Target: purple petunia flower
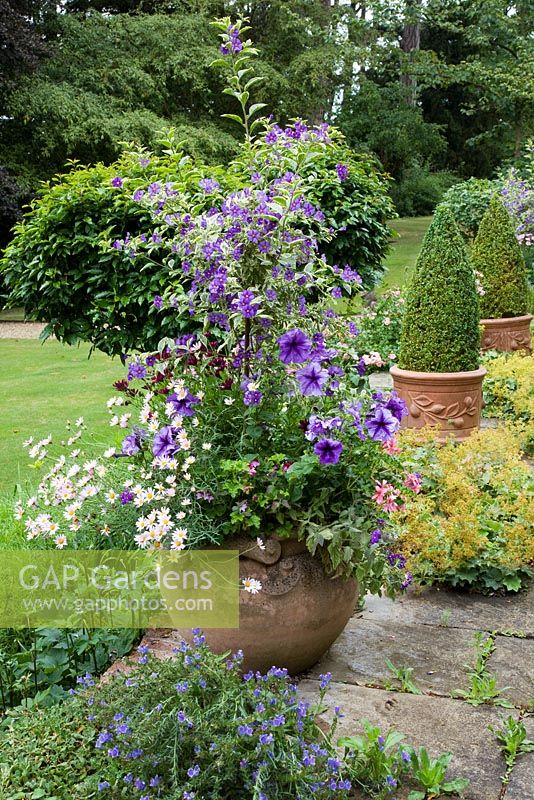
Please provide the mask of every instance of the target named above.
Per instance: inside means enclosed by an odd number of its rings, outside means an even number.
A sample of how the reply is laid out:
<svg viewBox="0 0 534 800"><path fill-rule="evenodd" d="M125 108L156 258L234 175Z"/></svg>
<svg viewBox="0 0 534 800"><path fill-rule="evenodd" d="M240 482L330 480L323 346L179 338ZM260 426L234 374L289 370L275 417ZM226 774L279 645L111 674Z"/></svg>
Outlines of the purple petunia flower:
<svg viewBox="0 0 534 800"><path fill-rule="evenodd" d="M129 381L136 379L143 379L146 375L146 369L143 365L138 362L134 362L129 365L128 372L127 376Z"/></svg>
<svg viewBox="0 0 534 800"><path fill-rule="evenodd" d="M366 417L366 424L369 435L374 441L386 441L394 435L400 426L399 420L385 407L378 407L374 412L374 414Z"/></svg>
<svg viewBox="0 0 534 800"><path fill-rule="evenodd" d="M147 437L147 433L143 429L136 427L133 432L124 438L121 447L121 453L128 456L133 456L140 452L142 443Z"/></svg>
<svg viewBox="0 0 534 800"><path fill-rule="evenodd" d="M342 297L342 291L341 287L337 286L333 287L331 291L331 295L334 299L338 299Z"/></svg>
<svg viewBox="0 0 534 800"><path fill-rule="evenodd" d="M163 299L160 295L156 295L153 300L153 304L155 308L159 310L163 307Z"/></svg>
<svg viewBox="0 0 534 800"><path fill-rule="evenodd" d="M400 422L404 416L408 415L408 409L406 404L398 395L395 391L392 391L390 396L384 407Z"/></svg>
<svg viewBox="0 0 534 800"><path fill-rule="evenodd" d="M255 406L260 404L263 396L259 390L247 390L244 394L243 401L245 406Z"/></svg>
<svg viewBox="0 0 534 800"><path fill-rule="evenodd" d="M155 457L171 457L176 454L179 448L174 438L177 431L176 427L167 426L160 429L154 438L152 450Z"/></svg>
<svg viewBox="0 0 534 800"><path fill-rule="evenodd" d="M321 368L320 364L314 362L307 365L295 374L299 382L301 393L305 396L323 396L323 389L329 377L327 370Z"/></svg>
<svg viewBox="0 0 534 800"><path fill-rule="evenodd" d="M123 184L123 180L120 176L116 176L111 180L111 185L115 188L121 188Z"/></svg>
<svg viewBox="0 0 534 800"><path fill-rule="evenodd" d="M298 329L293 329L282 335L279 340L280 352L279 352L281 361L286 364L299 363L303 363L309 358L312 344L310 340L302 330Z"/></svg>
<svg viewBox="0 0 534 800"><path fill-rule="evenodd" d="M186 417L194 416L195 412L192 406L196 404L200 403L200 399L188 391L187 393L183 398L179 398L176 393L170 394L167 398L167 404L172 406L174 413Z"/></svg>
<svg viewBox="0 0 534 800"><path fill-rule="evenodd" d="M342 443L338 441L329 439L322 439L315 444L314 449L315 454L319 456L320 463L324 465L329 464L337 464L339 461L343 447Z"/></svg>
<svg viewBox="0 0 534 800"><path fill-rule="evenodd" d="M143 197L145 193L144 190L139 189L134 192L133 196L133 200L136 202L140 202Z"/></svg>

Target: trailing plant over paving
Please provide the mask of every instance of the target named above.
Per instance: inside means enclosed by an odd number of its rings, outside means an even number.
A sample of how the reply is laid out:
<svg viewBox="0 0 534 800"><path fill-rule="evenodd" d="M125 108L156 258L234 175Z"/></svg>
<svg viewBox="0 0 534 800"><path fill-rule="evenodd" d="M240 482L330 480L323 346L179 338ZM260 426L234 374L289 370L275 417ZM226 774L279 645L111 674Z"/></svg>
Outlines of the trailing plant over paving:
<svg viewBox="0 0 534 800"><path fill-rule="evenodd" d="M480 302L481 318L499 318L520 316L528 312L528 287L525 262L518 244L510 217L499 196L494 196L481 222L471 253L474 267L481 275L481 280L484 292Z"/></svg>
<svg viewBox="0 0 534 800"><path fill-rule="evenodd" d="M125 675L120 673L98 687L89 673L81 678L76 695L45 715L38 711L25 715L0 732L0 791L5 799L52 797L61 800L98 796L105 800L164 800L219 800L224 797L247 800L303 800L312 796L320 800L348 799L356 785L377 800L385 798L406 779L424 792L432 790L426 771L448 764L450 753L431 762L424 751L405 746L402 735L394 731L384 732L363 720L363 735L336 740L337 725L343 713L335 707L332 725L320 724L317 715L326 710L324 699L331 675L320 675L320 693L313 703L299 697L285 670L272 667L265 675L250 672L240 676L241 653L223 657L209 652L200 631L195 630L193 646L183 643L168 662L155 661L144 645L138 648L138 663ZM441 791L448 792L444 768L432 779L432 787L440 783ZM466 780L458 779L450 784L463 789Z"/></svg>
<svg viewBox="0 0 534 800"><path fill-rule="evenodd" d="M510 422L519 433L522 450L528 455L534 454L534 357L521 352L500 354L494 353L485 354L484 365L487 371L483 387L485 405L482 413L487 417L496 417Z"/></svg>
<svg viewBox="0 0 534 800"><path fill-rule="evenodd" d="M422 489L406 502L405 521L401 523L400 547L416 582L426 584L444 583L456 587L466 587L485 592L502 590L517 591L527 585L534 572L534 540L532 536L534 521L534 476L529 466L522 461L517 434L507 429L487 429L474 434L460 444L449 443L440 448L433 440L431 431L404 432L400 438L401 452L399 457L409 469L423 474Z"/></svg>
<svg viewBox="0 0 534 800"><path fill-rule="evenodd" d="M460 233L450 211L442 206L437 212L425 236L407 296L401 336L399 366L404 369L426 372L455 372L475 370L479 363L479 353L478 298L473 270L468 258Z"/></svg>

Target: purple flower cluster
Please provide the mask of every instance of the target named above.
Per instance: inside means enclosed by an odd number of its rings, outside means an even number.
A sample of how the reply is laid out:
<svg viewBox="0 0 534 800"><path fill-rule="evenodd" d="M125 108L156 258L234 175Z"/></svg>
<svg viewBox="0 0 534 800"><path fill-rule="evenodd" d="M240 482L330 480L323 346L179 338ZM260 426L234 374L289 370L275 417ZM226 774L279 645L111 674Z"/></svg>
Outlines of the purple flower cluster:
<svg viewBox="0 0 534 800"><path fill-rule="evenodd" d="M238 26L230 24L227 29L227 36L224 37L223 43L220 47L220 52L226 55L232 53L236 54L241 52L243 48L243 44L240 38L240 31Z"/></svg>

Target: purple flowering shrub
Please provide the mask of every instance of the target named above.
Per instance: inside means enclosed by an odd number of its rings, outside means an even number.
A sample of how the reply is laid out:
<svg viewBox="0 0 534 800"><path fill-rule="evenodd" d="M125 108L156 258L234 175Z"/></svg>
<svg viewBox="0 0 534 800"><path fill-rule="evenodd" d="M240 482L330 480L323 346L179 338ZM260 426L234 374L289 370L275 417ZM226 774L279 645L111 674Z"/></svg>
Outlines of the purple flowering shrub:
<svg viewBox="0 0 534 800"><path fill-rule="evenodd" d="M384 261L391 233L387 220L395 218L395 211L389 196L387 177L379 172L372 156L354 153L346 144L341 132L327 123L311 127L301 120L283 128L271 122L264 133L256 138L234 161L243 173L255 176L262 175L272 180L289 171L298 171L307 199L321 210L330 233L329 237L317 225L316 232L322 251L330 263L349 264L359 274L361 285L368 290L373 288L385 271ZM300 166L295 170L296 161Z"/></svg>
<svg viewBox="0 0 534 800"><path fill-rule="evenodd" d="M521 247L529 270L530 282L534 284L534 141L530 141L525 148L525 154L521 168L512 168L506 176L500 192L503 203L514 221L516 237Z"/></svg>

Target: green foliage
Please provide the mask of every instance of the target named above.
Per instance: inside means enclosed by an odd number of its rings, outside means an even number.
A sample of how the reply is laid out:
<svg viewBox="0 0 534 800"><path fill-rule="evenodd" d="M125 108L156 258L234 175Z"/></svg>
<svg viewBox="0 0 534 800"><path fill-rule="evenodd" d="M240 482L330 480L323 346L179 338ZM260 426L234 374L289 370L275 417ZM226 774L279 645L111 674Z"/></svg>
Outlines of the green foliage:
<svg viewBox="0 0 534 800"><path fill-rule="evenodd" d="M482 318L496 318L520 316L528 312L527 297L528 290L525 264L520 247L517 241L511 219L500 198L495 195L481 221L471 254L474 266L481 274L482 285L485 292L481 299L480 308Z"/></svg>
<svg viewBox="0 0 534 800"><path fill-rule="evenodd" d="M391 194L397 213L401 216L421 216L431 214L442 199L446 190L458 180L458 176L449 171L431 171L428 166L415 163L404 172L402 176L391 189Z"/></svg>
<svg viewBox="0 0 534 800"><path fill-rule="evenodd" d="M472 243L476 236L481 221L498 186L494 180L471 178L470 179L454 185L444 194L442 202L451 212L466 242Z"/></svg>
<svg viewBox="0 0 534 800"><path fill-rule="evenodd" d="M478 367L479 353L478 301L473 270L468 258L460 233L453 217L447 209L441 208L437 212L425 237L408 292L402 330L399 358L399 367L406 369L425 372L454 372L474 370Z"/></svg>
<svg viewBox="0 0 534 800"><path fill-rule="evenodd" d="M506 764L506 771L502 778L503 786L509 783L511 774L519 755L530 752L534 752L534 741L527 740L527 732L524 723L521 719L517 719L510 715L507 718L503 719L500 727L489 725L488 728L495 736L500 745Z"/></svg>
<svg viewBox="0 0 534 800"><path fill-rule="evenodd" d="M474 637L474 642L476 657L474 666L465 665L469 678L469 690L455 690L453 696L461 698L471 705L476 706L488 703L492 705L511 708L512 704L500 695L511 687L497 687L497 677L488 671L487 662L495 648L495 635L491 634L484 638L483 632L477 632Z"/></svg>
<svg viewBox="0 0 534 800"><path fill-rule="evenodd" d="M534 482L532 470L523 462L517 432L502 427L480 431L458 445L450 443L440 448L433 440L431 432L405 432L401 438L402 451L400 458L404 466L425 476L423 490L406 503L406 518L400 521L400 550L407 556L407 568L412 571L416 582L426 584L444 584L484 592L507 591L516 592L527 586L534 575L534 541L532 535L534 520Z"/></svg>
<svg viewBox="0 0 534 800"><path fill-rule="evenodd" d="M423 800L427 797L431 798L448 794L461 794L469 783L468 779L460 778L450 781L445 780L448 768L453 757L451 753L444 754L435 759L431 759L426 749L422 746L418 752L410 748L410 758L414 777L422 784L424 791L414 790L408 796L408 800Z"/></svg>
<svg viewBox="0 0 534 800"><path fill-rule="evenodd" d="M485 405L483 411L484 416L508 420L518 431L523 449L526 455L534 455L534 387L532 379L534 372L534 357L523 352L509 353L494 353L485 354L484 365L487 371L484 381L483 390Z"/></svg>
<svg viewBox="0 0 534 800"><path fill-rule="evenodd" d="M17 714L16 706L27 708L38 706L48 706L67 696L67 690L76 684L76 677L88 670L98 676L109 664L111 659L121 657L130 651L139 631L123 630L119 631L95 630L26 629L19 631L4 628L0 633L0 711Z"/></svg>
<svg viewBox="0 0 534 800"><path fill-rule="evenodd" d="M266 142L264 138L257 138L250 150L246 147L234 163L244 176L255 170L273 179L295 169L297 162L307 198L319 207L326 217L326 222L336 235L328 240L322 239L321 248L330 263L344 267L347 263L361 275L363 288L372 289L384 272L384 258L387 252L390 229L387 221L395 216L395 211L388 194L388 177L382 173L373 157L356 153L348 147L344 137L336 128L330 128L328 142L296 138L291 148ZM335 170L338 163L348 167L348 177L340 181Z"/></svg>

